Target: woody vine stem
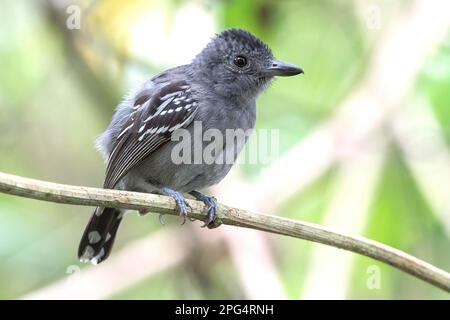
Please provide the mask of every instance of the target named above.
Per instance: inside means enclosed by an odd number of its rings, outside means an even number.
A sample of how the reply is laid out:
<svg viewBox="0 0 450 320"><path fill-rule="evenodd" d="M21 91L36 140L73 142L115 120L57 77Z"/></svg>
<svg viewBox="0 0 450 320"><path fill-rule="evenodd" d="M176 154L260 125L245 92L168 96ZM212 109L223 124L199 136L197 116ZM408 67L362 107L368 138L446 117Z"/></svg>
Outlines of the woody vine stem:
<svg viewBox="0 0 450 320"><path fill-rule="evenodd" d="M363 255L385 263L425 281L450 293L450 277L449 273L404 252L384 244L360 236L344 234L326 227L319 225L272 215L251 212L219 204L217 226L221 224L248 228L288 236L331 246ZM169 197L150 194L59 184L16 176L0 172L0 192L18 196L40 200L74 205L97 206L104 206L134 210L145 209L155 213L163 214L178 215L178 211L174 200ZM188 213L191 218L204 221L207 217L205 205L201 202L190 199L192 210Z"/></svg>

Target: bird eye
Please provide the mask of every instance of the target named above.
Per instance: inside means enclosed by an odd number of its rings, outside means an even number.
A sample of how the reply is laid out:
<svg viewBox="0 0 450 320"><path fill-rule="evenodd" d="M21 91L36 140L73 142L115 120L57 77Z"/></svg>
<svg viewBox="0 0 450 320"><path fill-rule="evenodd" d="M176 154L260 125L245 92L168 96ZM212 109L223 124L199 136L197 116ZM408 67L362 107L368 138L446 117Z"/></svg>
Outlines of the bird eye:
<svg viewBox="0 0 450 320"><path fill-rule="evenodd" d="M242 68L246 66L247 65L247 61L246 57L242 56L236 56L233 62L234 62L234 63L237 67Z"/></svg>

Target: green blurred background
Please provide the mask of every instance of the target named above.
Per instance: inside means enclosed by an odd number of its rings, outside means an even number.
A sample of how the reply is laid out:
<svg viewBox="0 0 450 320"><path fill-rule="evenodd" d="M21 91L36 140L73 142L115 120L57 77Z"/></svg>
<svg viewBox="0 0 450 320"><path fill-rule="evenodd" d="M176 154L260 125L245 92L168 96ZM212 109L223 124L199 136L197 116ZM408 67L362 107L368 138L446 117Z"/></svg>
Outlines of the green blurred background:
<svg viewBox="0 0 450 320"><path fill-rule="evenodd" d="M304 76L277 80L259 100L258 129L280 129L279 156L270 163L239 165L220 186L211 191L225 203L325 225L386 243L446 270L450 269L450 68L449 10L446 1L355 1L332 0L309 1L227 0L49 1L0 1L0 171L49 181L98 187L102 184L104 165L92 143L107 125L116 105L131 88L166 68L189 62L215 33L230 27L246 28L268 43L278 58L302 66L306 72ZM161 226L156 215L140 217L130 212L120 231L111 259L97 267L83 265L76 260L77 245L92 208L48 203L0 194L0 298L193 299L251 298L302 299L316 298L355 299L448 299L448 294L397 270L367 258L317 244L224 226L216 230L201 230L199 221L180 227L180 219L167 217L167 225ZM244 189L253 194L243 199Z"/></svg>

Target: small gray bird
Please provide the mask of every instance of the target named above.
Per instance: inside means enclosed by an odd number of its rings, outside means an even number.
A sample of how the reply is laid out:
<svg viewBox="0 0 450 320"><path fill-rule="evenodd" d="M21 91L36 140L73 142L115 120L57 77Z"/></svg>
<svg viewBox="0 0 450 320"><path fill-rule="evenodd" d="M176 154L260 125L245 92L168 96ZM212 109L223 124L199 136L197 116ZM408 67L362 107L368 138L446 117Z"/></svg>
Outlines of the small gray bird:
<svg viewBox="0 0 450 320"><path fill-rule="evenodd" d="M200 139L193 131L194 122L201 122L203 131L213 129L224 134L228 130L250 130L254 128L256 119L256 98L268 85L275 76L291 76L303 73L302 69L290 64L275 60L269 47L249 32L238 29L231 29L218 34L194 59L190 64L172 68L145 82L138 90L127 97L118 107L108 128L97 140L97 146L107 160L107 164L104 188L163 194L175 198L181 216L186 217L189 203L181 193L187 193L206 204L208 209L208 219L204 225L211 225L216 217L216 199L196 191L216 184L222 180L230 170L234 162L221 161L204 163L179 163L173 160L173 149L179 143L172 138L181 130L186 130L194 136L193 140ZM106 259L111 252L118 228L125 210L97 207L94 211L81 239L78 254L81 261L97 264ZM232 159L235 161L244 144L232 148ZM229 146L224 144L223 149L229 150ZM201 141L201 146L205 145L205 141Z"/></svg>

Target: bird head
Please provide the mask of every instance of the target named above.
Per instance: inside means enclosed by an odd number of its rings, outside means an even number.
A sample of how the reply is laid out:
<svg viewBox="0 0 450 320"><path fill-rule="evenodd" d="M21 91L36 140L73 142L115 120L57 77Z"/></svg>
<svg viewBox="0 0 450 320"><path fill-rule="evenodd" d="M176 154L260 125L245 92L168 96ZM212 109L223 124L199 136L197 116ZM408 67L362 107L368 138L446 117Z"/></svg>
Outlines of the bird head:
<svg viewBox="0 0 450 320"><path fill-rule="evenodd" d="M223 32L214 37L208 45L197 55L192 64L197 79L201 78L205 85L211 86L216 93L230 97L235 96L252 98L265 89L272 79L276 76L291 76L303 73L302 69L294 65L282 62L275 59L270 48L262 41L247 31L239 29L231 29Z"/></svg>

